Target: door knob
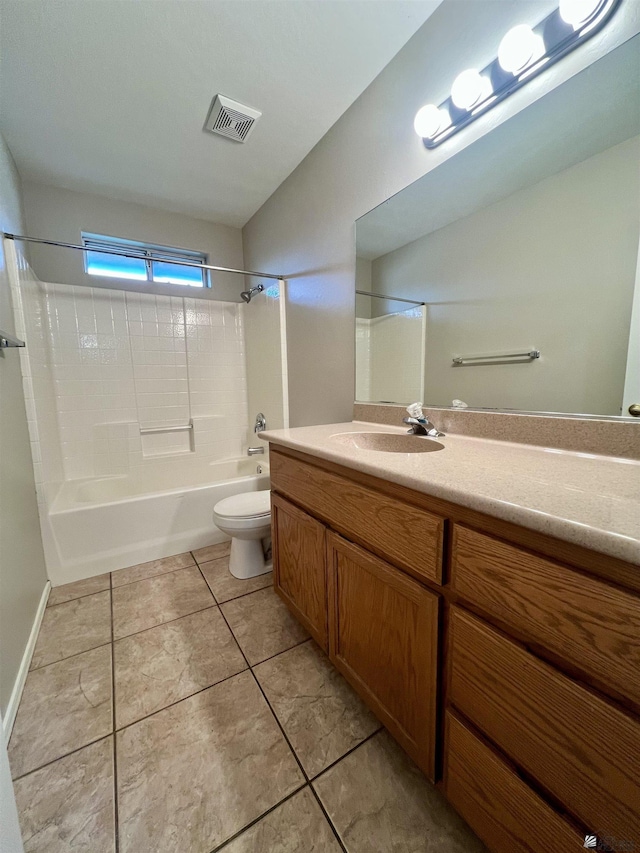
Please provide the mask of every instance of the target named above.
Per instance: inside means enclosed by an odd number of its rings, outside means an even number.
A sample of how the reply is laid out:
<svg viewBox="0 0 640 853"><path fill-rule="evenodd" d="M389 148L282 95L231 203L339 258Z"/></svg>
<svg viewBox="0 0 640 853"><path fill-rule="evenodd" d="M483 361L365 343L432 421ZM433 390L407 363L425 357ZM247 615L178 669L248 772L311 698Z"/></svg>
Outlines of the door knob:
<svg viewBox="0 0 640 853"><path fill-rule="evenodd" d="M631 416L636 417L640 417L640 404L632 404L628 407L628 411Z"/></svg>

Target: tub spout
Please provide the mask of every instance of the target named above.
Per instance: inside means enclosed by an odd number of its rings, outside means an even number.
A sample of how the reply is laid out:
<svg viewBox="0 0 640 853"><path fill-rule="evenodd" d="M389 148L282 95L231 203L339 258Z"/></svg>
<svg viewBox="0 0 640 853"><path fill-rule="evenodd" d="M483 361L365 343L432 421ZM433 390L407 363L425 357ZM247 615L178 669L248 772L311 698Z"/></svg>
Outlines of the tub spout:
<svg viewBox="0 0 640 853"><path fill-rule="evenodd" d="M247 452L249 456L260 455L264 454L264 447L260 446L262 447L249 447Z"/></svg>

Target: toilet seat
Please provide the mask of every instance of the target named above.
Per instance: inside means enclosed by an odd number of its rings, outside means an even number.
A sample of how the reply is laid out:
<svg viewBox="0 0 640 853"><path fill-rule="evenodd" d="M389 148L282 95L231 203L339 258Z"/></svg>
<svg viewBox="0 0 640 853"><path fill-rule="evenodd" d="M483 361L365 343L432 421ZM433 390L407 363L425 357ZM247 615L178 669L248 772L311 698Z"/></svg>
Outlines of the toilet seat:
<svg viewBox="0 0 640 853"><path fill-rule="evenodd" d="M233 519L266 517L270 515L271 511L269 490L261 490L263 491L248 492L232 496L219 501L214 508L214 513L223 518Z"/></svg>

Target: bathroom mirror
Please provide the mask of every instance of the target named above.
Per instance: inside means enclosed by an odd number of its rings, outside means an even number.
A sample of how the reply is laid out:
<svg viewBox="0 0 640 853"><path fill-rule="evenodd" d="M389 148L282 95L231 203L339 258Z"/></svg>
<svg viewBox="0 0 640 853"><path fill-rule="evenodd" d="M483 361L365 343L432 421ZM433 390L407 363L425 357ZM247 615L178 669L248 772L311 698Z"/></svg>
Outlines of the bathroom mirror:
<svg viewBox="0 0 640 853"><path fill-rule="evenodd" d="M637 272L640 231L640 36L636 36L464 149L356 221L356 290L370 294L356 297L356 400L407 403L421 398L427 406L450 406L455 398L471 407L626 417L631 403L639 403L640 325L640 277Z"/></svg>

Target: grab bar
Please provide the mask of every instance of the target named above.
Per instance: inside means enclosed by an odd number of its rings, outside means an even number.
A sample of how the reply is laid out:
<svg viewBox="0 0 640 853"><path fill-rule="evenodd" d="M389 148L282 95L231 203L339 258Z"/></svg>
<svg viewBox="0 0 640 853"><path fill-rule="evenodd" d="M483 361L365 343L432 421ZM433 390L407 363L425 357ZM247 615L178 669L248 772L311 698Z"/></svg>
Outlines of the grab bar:
<svg viewBox="0 0 640 853"><path fill-rule="evenodd" d="M187 425L167 426L144 428L140 427L140 435L148 434L172 432L185 431L193 430L193 423L191 422Z"/></svg>
<svg viewBox="0 0 640 853"><path fill-rule="evenodd" d="M0 331L0 348L20 347L24 347L26 346L25 342L7 333Z"/></svg>
<svg viewBox="0 0 640 853"><path fill-rule="evenodd" d="M467 363L476 363L481 362L494 363L511 359L519 358L533 360L539 358L541 354L539 350L535 349L525 351L509 352L491 354L460 356L454 356L451 364L463 366Z"/></svg>

